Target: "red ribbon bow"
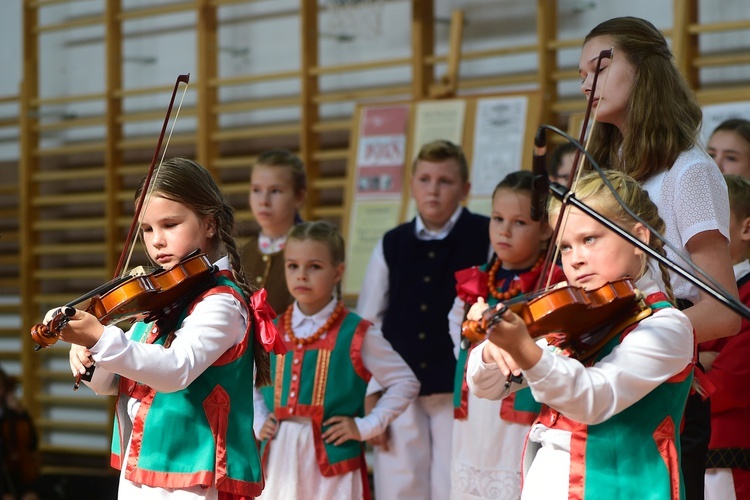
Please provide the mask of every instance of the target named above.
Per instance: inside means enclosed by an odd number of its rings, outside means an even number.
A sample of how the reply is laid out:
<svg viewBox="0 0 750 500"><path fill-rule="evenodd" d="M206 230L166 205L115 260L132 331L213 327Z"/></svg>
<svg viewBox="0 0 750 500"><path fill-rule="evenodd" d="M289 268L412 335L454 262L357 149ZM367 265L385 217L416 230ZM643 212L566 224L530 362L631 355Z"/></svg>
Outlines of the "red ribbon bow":
<svg viewBox="0 0 750 500"><path fill-rule="evenodd" d="M285 354L287 349L277 330L273 320L277 316L274 310L267 302L267 291L261 288L252 295L250 301L253 311L255 322L255 336L258 341L268 353L272 351L276 354Z"/></svg>
<svg viewBox="0 0 750 500"><path fill-rule="evenodd" d="M486 298L489 294L488 287L488 278L487 273L482 271L478 266L473 267L455 272L456 284L456 291L459 298L463 300L465 304L473 304L477 301L478 297Z"/></svg>

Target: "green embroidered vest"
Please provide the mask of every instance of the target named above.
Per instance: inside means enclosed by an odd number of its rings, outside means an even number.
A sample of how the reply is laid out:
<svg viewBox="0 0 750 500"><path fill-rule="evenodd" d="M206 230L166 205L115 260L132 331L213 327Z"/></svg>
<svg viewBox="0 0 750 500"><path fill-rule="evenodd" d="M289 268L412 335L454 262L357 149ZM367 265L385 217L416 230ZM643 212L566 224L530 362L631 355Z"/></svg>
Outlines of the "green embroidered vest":
<svg viewBox="0 0 750 500"><path fill-rule="evenodd" d="M274 385L261 389L266 403L279 420L279 425L283 425L283 420L294 416L311 418L317 459L322 475L328 477L359 469L362 464L363 448L362 442L351 440L337 446L322 441L321 434L327 429L321 423L333 416L360 417L364 415L364 398L370 374L364 366L361 356L362 344L370 323L344 308L342 315L331 327L324 337L308 345L300 347L291 342L286 342L288 350L287 354L271 356L271 375ZM279 334L285 339L284 321L278 321ZM269 443L265 441L262 448L264 459L269 451Z"/></svg>
<svg viewBox="0 0 750 500"><path fill-rule="evenodd" d="M132 432L126 476L131 481L156 487L183 488L199 485L206 487L215 486L218 490L252 496L259 495L263 487L260 459L252 430L253 412L252 388L253 380L253 329L251 312L239 287L225 275L219 274L216 286L203 293L184 310L177 324L181 324L194 305L207 296L216 293L232 293L249 311L248 327L243 340L225 353L186 388L172 393L158 392L145 385L121 377L112 444L112 466L119 469L124 455L121 445ZM167 335L155 336L159 333L156 325L139 322L133 326L131 340L163 345ZM130 395L141 400L140 408L131 429L127 409L128 397L123 397Z"/></svg>
<svg viewBox="0 0 750 500"><path fill-rule="evenodd" d="M683 499L685 495L679 466L680 448L679 433L687 397L691 388L693 364L689 364L683 371L657 387L638 402L604 422L594 425L587 425L573 421L545 405L538 421L549 428L571 430L571 461L569 497L579 499L596 499L603 498L622 499L641 498L647 490L649 499ZM632 326L610 340L596 357L595 363L609 354L635 326ZM655 293L645 299L652 309L671 307L662 293Z"/></svg>

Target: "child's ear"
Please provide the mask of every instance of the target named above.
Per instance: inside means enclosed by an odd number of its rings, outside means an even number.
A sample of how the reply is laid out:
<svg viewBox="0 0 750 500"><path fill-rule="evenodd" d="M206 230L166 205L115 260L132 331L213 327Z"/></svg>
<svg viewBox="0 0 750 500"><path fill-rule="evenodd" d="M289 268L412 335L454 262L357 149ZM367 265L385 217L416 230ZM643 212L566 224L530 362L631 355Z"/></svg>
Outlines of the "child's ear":
<svg viewBox="0 0 750 500"><path fill-rule="evenodd" d="M746 218L740 222L741 231L740 235L742 240L745 241L750 241L750 217Z"/></svg>
<svg viewBox="0 0 750 500"><path fill-rule="evenodd" d="M636 223L633 229L632 234L644 243L647 244L650 242L650 230L645 226L641 223Z"/></svg>
<svg viewBox="0 0 750 500"><path fill-rule="evenodd" d="M343 277L345 270L345 265L346 264L342 263L336 266L335 280L335 283L340 283L343 278Z"/></svg>
<svg viewBox="0 0 750 500"><path fill-rule="evenodd" d="M207 234L209 238L213 238L216 234L217 232L216 225L216 221L214 217L213 216L209 216L206 222L207 226Z"/></svg>
<svg viewBox="0 0 750 500"><path fill-rule="evenodd" d="M462 202L466 200L470 192L471 188L471 182L466 182L463 184L461 200Z"/></svg>
<svg viewBox="0 0 750 500"><path fill-rule="evenodd" d="M640 239L643 242L647 244L650 242L650 230L646 226L641 223L636 223L633 231L636 237Z"/></svg>
<svg viewBox="0 0 750 500"><path fill-rule="evenodd" d="M297 192L297 193L295 197L295 208L300 211L303 207L305 203L307 194L307 190L306 189L302 189Z"/></svg>

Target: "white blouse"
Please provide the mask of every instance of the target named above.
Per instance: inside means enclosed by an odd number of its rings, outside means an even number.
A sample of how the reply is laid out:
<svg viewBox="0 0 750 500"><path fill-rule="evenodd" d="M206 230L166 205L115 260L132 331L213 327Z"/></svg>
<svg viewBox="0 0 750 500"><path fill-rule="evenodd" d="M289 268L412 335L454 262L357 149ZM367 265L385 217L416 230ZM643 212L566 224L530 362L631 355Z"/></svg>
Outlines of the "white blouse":
<svg viewBox="0 0 750 500"><path fill-rule="evenodd" d="M699 145L681 154L671 169L654 176L643 183L644 188L657 206L660 214L666 225L666 239L687 255L686 247L689 240L698 233L716 229L729 240L729 225L730 215L727 186L719 169L711 157ZM671 272L670 277L676 297L689 300L696 304L699 299L699 289L685 279ZM685 267L685 262L670 249L665 247L669 259ZM658 266L655 260L651 260L650 264L659 285L663 285L659 277Z"/></svg>

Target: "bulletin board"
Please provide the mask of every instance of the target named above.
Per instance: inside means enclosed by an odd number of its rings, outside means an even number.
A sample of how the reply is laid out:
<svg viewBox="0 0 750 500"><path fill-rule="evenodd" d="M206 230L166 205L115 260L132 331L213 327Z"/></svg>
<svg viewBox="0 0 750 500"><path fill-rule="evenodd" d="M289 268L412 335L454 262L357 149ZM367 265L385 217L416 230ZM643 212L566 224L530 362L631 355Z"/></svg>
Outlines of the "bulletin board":
<svg viewBox="0 0 750 500"><path fill-rule="evenodd" d="M521 169L530 170L533 156L533 141L541 114L541 94L537 91L518 93L468 96L460 98L360 105L355 110L350 147L345 198L345 215L342 229L347 247L347 270L343 284L343 292L348 297L356 296L359 292L372 251L385 232L414 217L415 209L409 190L411 165L422 144L437 139L444 139L462 145L469 165L472 187L466 203L470 210L489 215L493 188L508 173Z"/></svg>

